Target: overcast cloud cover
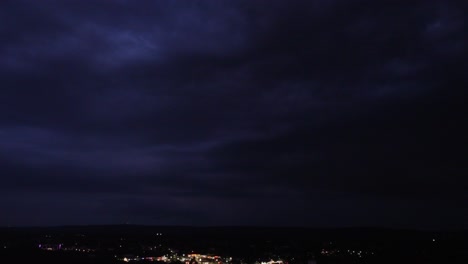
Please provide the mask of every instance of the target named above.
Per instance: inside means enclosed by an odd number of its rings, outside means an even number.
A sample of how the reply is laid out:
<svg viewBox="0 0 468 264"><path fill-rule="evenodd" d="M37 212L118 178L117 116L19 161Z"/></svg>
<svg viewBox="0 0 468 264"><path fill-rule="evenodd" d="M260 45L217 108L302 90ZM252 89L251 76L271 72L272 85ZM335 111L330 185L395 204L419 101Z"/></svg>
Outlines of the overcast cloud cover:
<svg viewBox="0 0 468 264"><path fill-rule="evenodd" d="M258 0L252 1L202 0L194 1L11 1L0 2L0 225L117 224L127 222L138 224L235 225L300 225L318 227L355 226L376 226L430 228L468 228L468 187L466 155L466 94L468 65L467 18L467 1L347 1L343 0L275 1Z"/></svg>

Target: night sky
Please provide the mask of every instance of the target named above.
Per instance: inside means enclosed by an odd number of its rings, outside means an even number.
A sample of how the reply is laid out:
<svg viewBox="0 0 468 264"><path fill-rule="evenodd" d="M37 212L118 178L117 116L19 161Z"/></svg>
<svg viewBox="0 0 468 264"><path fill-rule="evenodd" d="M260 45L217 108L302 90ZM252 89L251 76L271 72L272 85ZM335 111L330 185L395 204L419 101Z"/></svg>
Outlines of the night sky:
<svg viewBox="0 0 468 264"><path fill-rule="evenodd" d="M218 0L178 1L35 1L3 0L0 4L0 226L95 224L234 225L336 227L367 226L435 229L468 228L467 130L466 91L468 84L467 1L355 1L345 0L271 1L261 0L229 1Z"/></svg>

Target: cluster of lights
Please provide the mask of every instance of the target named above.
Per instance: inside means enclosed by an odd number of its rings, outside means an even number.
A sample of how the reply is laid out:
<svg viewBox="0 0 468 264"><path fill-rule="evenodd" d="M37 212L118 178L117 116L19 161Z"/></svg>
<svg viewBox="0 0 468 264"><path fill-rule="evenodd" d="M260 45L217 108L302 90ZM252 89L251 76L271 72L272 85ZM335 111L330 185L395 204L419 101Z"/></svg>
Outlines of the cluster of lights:
<svg viewBox="0 0 468 264"><path fill-rule="evenodd" d="M222 257L218 256L203 255L199 254L188 254L187 257L190 258L203 259L201 258L216 260L216 259L220 259Z"/></svg>
<svg viewBox="0 0 468 264"><path fill-rule="evenodd" d="M374 255L374 252L370 252L358 250L347 250L341 252L346 254L359 257L360 258L361 258L366 255ZM330 250L322 249L321 251L321 255L327 256L331 256L336 255L340 253L340 250Z"/></svg>
<svg viewBox="0 0 468 264"><path fill-rule="evenodd" d="M71 248L65 248L62 250L67 251L71 251L82 252L87 253L96 251L94 249L84 248L77 248L73 247Z"/></svg>
<svg viewBox="0 0 468 264"><path fill-rule="evenodd" d="M50 245L46 244L39 244L38 247L39 249L47 251L72 251L88 253L90 252L94 252L96 250L92 249L83 247L75 247L77 246L69 247L63 247L63 244Z"/></svg>
<svg viewBox="0 0 468 264"><path fill-rule="evenodd" d="M45 245L39 244L38 247L39 249L47 251L55 251L62 250L62 244L52 245Z"/></svg>
<svg viewBox="0 0 468 264"><path fill-rule="evenodd" d="M364 255L374 255L374 253L372 252L363 251L347 250L347 252L351 255L355 255L359 257L362 257Z"/></svg>
<svg viewBox="0 0 468 264"><path fill-rule="evenodd" d="M267 262L261 262L261 264L283 264L283 261L281 260L275 260L277 261L273 260L271 260Z"/></svg>
<svg viewBox="0 0 468 264"><path fill-rule="evenodd" d="M199 254L195 254L191 253L193 254L188 254L187 257L183 257L179 259L181 261L187 263L185 264L190 264L192 259L194 259L201 263L202 264L209 264L216 263L221 264L221 257L219 256L205 255ZM227 262L229 261L228 259Z"/></svg>
<svg viewBox="0 0 468 264"><path fill-rule="evenodd" d="M121 258L116 258L119 260L125 262L130 262L147 261L151 261L149 262L157 261L161 261L161 257L138 257L140 256L133 257L128 256ZM117 257L116 255L115 257Z"/></svg>
<svg viewBox="0 0 468 264"><path fill-rule="evenodd" d="M187 256L183 253L182 257L175 255L175 259L182 262L190 264L193 259L198 261L202 264L222 264L222 256L217 256L197 254L187 254ZM166 254L165 256L155 257L138 257L140 256L132 257L128 256L121 258L115 257L119 260L124 262L145 261L152 261L165 262L167 263L173 261ZM232 261L232 257L224 259L228 263ZM271 262L267 264L272 264ZM175 251L170 250L173 252Z"/></svg>

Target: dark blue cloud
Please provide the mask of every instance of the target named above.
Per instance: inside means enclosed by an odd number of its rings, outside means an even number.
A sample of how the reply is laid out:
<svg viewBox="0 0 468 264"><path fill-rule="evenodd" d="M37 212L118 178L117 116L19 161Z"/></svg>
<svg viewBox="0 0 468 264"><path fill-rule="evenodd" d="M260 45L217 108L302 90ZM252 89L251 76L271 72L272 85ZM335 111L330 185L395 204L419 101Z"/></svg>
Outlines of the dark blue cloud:
<svg viewBox="0 0 468 264"><path fill-rule="evenodd" d="M318 1L190 1L106 1L98 2L68 1L5 1L0 4L0 172L1 178L0 207L6 216L0 223L6 225L112 223L130 222L150 224L262 224L322 226L373 225L416 227L466 227L466 211L460 202L466 200L466 169L461 154L466 143L464 126L467 71L466 7L462 2L414 1L407 3L360 1ZM442 214L456 220L438 221Z"/></svg>

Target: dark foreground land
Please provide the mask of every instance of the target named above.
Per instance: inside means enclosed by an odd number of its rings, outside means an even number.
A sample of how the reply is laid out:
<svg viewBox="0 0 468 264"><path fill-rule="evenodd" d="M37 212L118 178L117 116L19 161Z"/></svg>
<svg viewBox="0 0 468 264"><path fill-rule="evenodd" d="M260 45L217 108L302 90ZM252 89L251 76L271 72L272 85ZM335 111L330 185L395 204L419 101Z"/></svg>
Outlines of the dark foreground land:
<svg viewBox="0 0 468 264"><path fill-rule="evenodd" d="M296 264L352 263L431 263L464 264L468 263L468 231L435 232L365 228L357 229L331 229L325 230L301 228L214 227L161 227L122 225L120 226L89 226L41 228L0 228L0 263L84 263L152 263L156 262L180 264L184 263L209 264Z"/></svg>

